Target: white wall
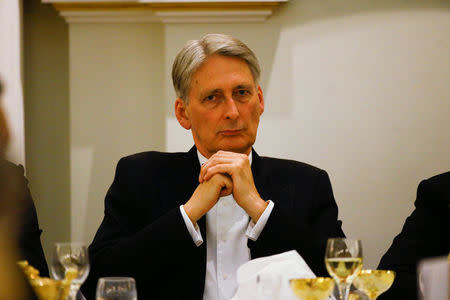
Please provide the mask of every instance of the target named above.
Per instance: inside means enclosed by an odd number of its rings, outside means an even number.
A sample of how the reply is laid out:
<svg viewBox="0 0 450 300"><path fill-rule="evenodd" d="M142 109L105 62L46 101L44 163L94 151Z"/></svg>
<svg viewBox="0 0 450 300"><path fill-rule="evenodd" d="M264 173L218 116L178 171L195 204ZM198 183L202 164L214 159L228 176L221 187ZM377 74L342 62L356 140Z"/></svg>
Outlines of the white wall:
<svg viewBox="0 0 450 300"><path fill-rule="evenodd" d="M68 27L52 7L40 4L40 0L28 0L24 3L24 65L25 69L24 94L25 120L26 170L30 188L37 210L40 226L43 230L41 237L42 244L48 260L54 241L70 241L70 153L69 110L68 55Z"/></svg>
<svg viewBox="0 0 450 300"><path fill-rule="evenodd" d="M163 26L159 24L72 24L69 29L70 75L70 88L71 190L71 240L90 242L102 219L104 204L104 197L113 179L116 164L122 156L150 149L163 151L165 142L164 130L164 108L162 104L164 80L161 75L163 70Z"/></svg>
<svg viewBox="0 0 450 300"><path fill-rule="evenodd" d="M321 167L329 173L347 236L364 239L365 267L375 267L412 210L417 186L420 180L450 169L450 117L450 3L446 1L425 1L292 0L279 8L267 22L260 24L193 24L189 25L127 24L71 24L69 32L69 91L70 121L67 127L52 129L69 139L67 154L70 165L70 177L65 182L70 188L70 235L73 240L91 240L103 216L104 196L113 178L115 165L120 156L144 150L183 151L193 146L190 134L178 125L173 114L174 95L170 78L171 62L187 39L196 39L208 32L219 32L231 34L243 40L257 53L263 69L261 84L265 93L266 107L255 148L262 155L294 159ZM34 130L28 138L36 142L26 149L34 155L26 162L38 164L42 151L47 151L36 138L43 135L42 131ZM50 122L51 112L27 110L29 125ZM37 89L29 107L39 107L44 91ZM37 79L40 75L36 73L30 77ZM46 207L48 219L51 208Z"/></svg>

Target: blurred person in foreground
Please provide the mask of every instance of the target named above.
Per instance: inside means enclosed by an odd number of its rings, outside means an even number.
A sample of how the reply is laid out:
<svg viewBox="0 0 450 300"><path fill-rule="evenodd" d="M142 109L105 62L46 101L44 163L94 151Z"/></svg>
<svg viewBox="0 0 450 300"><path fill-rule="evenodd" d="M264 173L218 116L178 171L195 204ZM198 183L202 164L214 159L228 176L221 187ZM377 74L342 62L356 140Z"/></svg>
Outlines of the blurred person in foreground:
<svg viewBox="0 0 450 300"><path fill-rule="evenodd" d="M114 180L105 198L105 216L90 247L91 271L83 289L86 299L93 299L98 278L105 276L131 276L136 279L139 299L230 299L237 290L236 272L239 266L254 258L276 254L295 249L318 276L327 274L324 263L325 244L329 237L344 237L328 174L321 169L299 162L259 156L252 147L255 141L260 117L264 110L264 96L259 84L260 70L258 61L253 52L242 42L232 37L219 34L209 34L198 40L189 41L178 54L173 65L172 78L177 97L175 101L175 113L180 126L191 131L195 145L186 153L143 152L123 158L118 163Z"/></svg>
<svg viewBox="0 0 450 300"><path fill-rule="evenodd" d="M378 298L381 300L406 299L410 300L418 299L417 270L417 265L422 259L437 256L445 256L449 254L449 248L450 232L449 228L450 212L450 171L422 181L419 185L417 191L417 198L415 202L415 209L411 215L407 218L400 234L395 237L391 246L381 260L378 269L387 269L396 271L396 277L392 287Z"/></svg>
<svg viewBox="0 0 450 300"><path fill-rule="evenodd" d="M10 183L6 175L0 172L0 300L19 299L27 299L26 286L23 275L17 267L16 262L19 258L19 250L17 240L20 216L16 214L20 211L20 205L15 197L15 192L10 189ZM5 152L8 144L9 136L7 125L1 102L2 87L0 81L0 168L6 163L5 158Z"/></svg>
<svg viewBox="0 0 450 300"><path fill-rule="evenodd" d="M5 116L0 103L0 233L0 243L6 243L0 246L0 252L3 248L0 259L0 286L0 299L17 299L11 296L6 297L5 295L12 295L11 293L24 293L24 287L18 288L12 288L15 284L20 286L24 283L22 273L19 280L15 279L18 269L16 265L16 261L21 260L26 260L34 267L40 271L40 276L48 277L49 273L41 243L40 236L42 231L39 227L36 210L28 186L28 182L24 175L24 167L16 165L6 160L5 154L9 138L8 130ZM9 282L1 276L9 276L9 273L4 271L5 268L9 268L11 273L11 286L2 283ZM9 289L5 294L2 292L2 288ZM25 296L17 294L16 298Z"/></svg>

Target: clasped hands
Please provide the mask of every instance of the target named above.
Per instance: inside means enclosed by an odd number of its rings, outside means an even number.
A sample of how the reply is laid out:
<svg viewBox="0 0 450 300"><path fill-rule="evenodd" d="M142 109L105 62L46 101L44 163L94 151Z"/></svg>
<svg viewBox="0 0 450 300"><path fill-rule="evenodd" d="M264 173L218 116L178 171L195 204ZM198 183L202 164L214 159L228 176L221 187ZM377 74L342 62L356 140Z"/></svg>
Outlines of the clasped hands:
<svg viewBox="0 0 450 300"><path fill-rule="evenodd" d="M191 197L184 206L185 211L192 222L194 224L215 205L220 197L227 196L232 194L237 204L242 207L251 218L256 223L267 206L267 204L260 196L255 186L250 164L249 160L247 155L243 154L225 151L218 151L210 157L206 163L202 165L199 177L199 184Z"/></svg>

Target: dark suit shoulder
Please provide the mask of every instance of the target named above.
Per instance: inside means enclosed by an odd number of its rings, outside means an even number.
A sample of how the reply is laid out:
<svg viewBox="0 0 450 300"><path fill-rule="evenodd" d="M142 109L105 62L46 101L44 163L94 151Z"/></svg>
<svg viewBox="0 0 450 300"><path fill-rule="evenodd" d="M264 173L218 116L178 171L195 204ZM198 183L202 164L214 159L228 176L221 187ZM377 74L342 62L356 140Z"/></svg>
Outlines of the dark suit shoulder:
<svg viewBox="0 0 450 300"><path fill-rule="evenodd" d="M269 157L265 157L261 156L261 163L264 167L269 168L271 172L271 176L280 173L284 173L283 177L287 175L298 176L302 175L308 177L314 177L321 173L326 173L324 170L306 163L293 160L275 158Z"/></svg>
<svg viewBox="0 0 450 300"><path fill-rule="evenodd" d="M424 180L419 184L419 188L425 186L430 189L435 190L441 193L443 193L449 190L450 182L450 172L444 172L446 173L439 174Z"/></svg>
<svg viewBox="0 0 450 300"><path fill-rule="evenodd" d="M9 161L3 160L1 163L0 168L3 173L3 174L7 174L9 176L15 176L16 179L23 179L23 180L27 185L28 181L24 176L25 171L23 166L21 165L16 165L16 164Z"/></svg>
<svg viewBox="0 0 450 300"><path fill-rule="evenodd" d="M169 172L173 172L175 168L179 167L179 166L188 162L188 153L184 152L177 152L173 153L153 151L143 152L137 153L121 158L118 163L116 172L120 173L124 172L128 175L136 174L138 177L144 173L148 176L152 174L157 175L157 174L161 175Z"/></svg>
<svg viewBox="0 0 450 300"><path fill-rule="evenodd" d="M425 181L436 184L445 184L445 183L449 184L450 182L450 171L447 172L433 176L425 180L423 181Z"/></svg>
<svg viewBox="0 0 450 300"><path fill-rule="evenodd" d="M417 191L417 199L415 203L415 207L420 207L437 208L442 209L448 207L450 200L450 172L446 172L429 178L420 182Z"/></svg>
<svg viewBox="0 0 450 300"><path fill-rule="evenodd" d="M17 199L21 199L20 204L23 208L29 206L27 205L33 204L29 196L28 198L29 193L28 186L28 181L24 175L24 167L21 165L17 165L11 162L5 160L0 162L0 190L4 191L8 190L9 193L13 193L13 197Z"/></svg>
<svg viewBox="0 0 450 300"><path fill-rule="evenodd" d="M315 193L319 189L331 190L330 182L327 172L321 169L306 163L292 160L267 157L257 157L254 168L252 165L256 182L259 184L256 186L260 188L268 186L280 191L286 189L293 193L294 191L310 194Z"/></svg>
<svg viewBox="0 0 450 300"><path fill-rule="evenodd" d="M121 158L120 161L127 164L139 165L147 163L155 163L160 164L169 163L176 159L181 159L187 156L187 152L174 152L174 153L154 151L145 151L147 152L142 152L129 155Z"/></svg>

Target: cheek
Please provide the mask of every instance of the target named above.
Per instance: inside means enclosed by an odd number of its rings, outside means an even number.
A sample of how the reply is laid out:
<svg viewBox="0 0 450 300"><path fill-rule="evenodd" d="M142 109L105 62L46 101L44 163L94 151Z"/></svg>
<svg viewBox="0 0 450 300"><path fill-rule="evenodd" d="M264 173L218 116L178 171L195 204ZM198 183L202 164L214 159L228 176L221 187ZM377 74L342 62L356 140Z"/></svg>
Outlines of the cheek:
<svg viewBox="0 0 450 300"><path fill-rule="evenodd" d="M213 129L217 126L217 119L214 114L201 113L197 113L194 118L191 118L192 125L195 130L204 132L204 134L211 134L213 133Z"/></svg>
<svg viewBox="0 0 450 300"><path fill-rule="evenodd" d="M251 120L256 126L259 122L259 120L261 113L261 111L259 106L255 105L252 110L251 113Z"/></svg>

